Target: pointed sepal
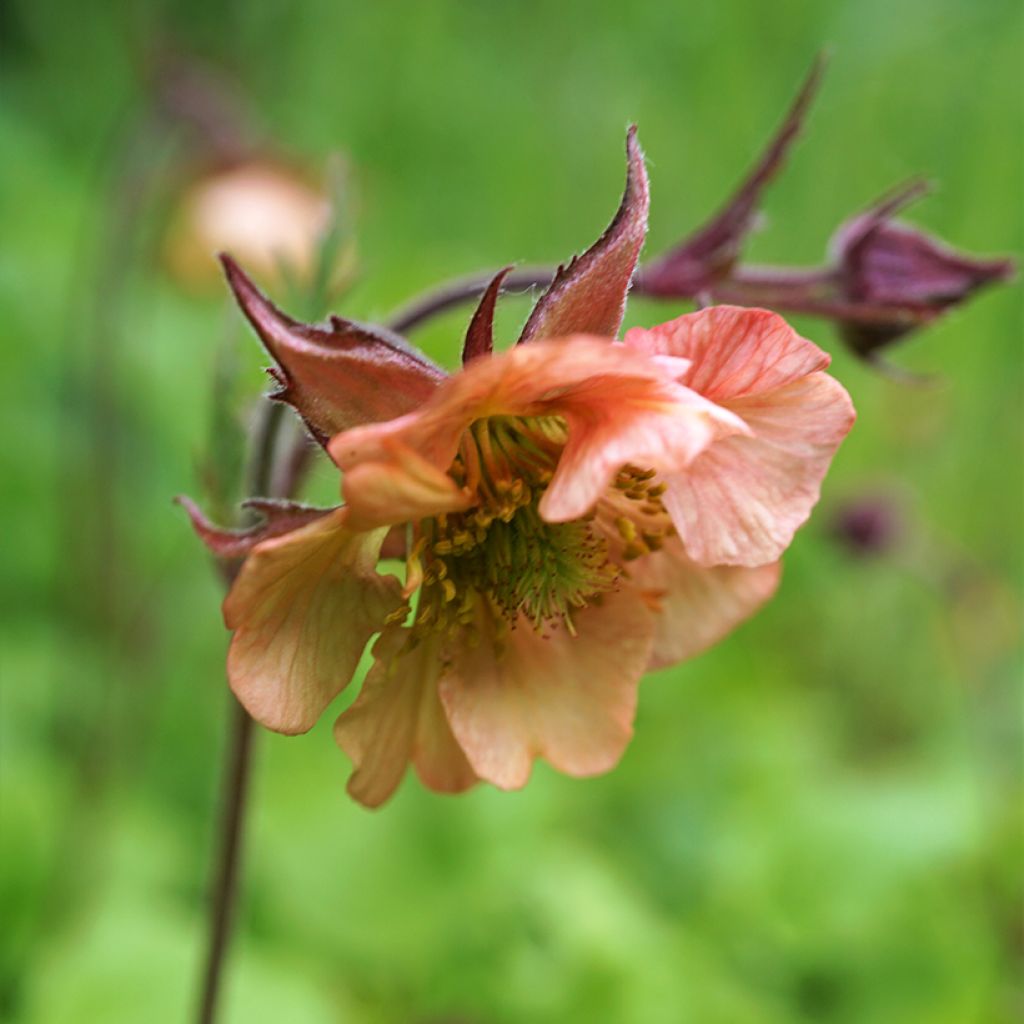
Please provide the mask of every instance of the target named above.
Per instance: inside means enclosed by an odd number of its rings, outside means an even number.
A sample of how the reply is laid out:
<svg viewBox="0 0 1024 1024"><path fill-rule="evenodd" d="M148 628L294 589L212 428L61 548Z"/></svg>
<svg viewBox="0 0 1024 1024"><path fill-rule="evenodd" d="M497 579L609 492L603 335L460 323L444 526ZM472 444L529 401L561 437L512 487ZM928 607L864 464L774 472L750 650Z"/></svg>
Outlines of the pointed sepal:
<svg viewBox="0 0 1024 1024"><path fill-rule="evenodd" d="M466 335L462 355L462 361L464 365L479 357L490 355L494 344L493 330L495 309L503 281L512 268L508 266L498 272L487 287L473 316Z"/></svg>
<svg viewBox="0 0 1024 1024"><path fill-rule="evenodd" d="M592 247L557 272L552 283L533 309L520 338L521 342L581 333L615 338L622 322L627 294L646 235L649 204L649 185L643 154L636 137L636 126L631 126L627 135L627 182L622 202L610 226Z"/></svg>
<svg viewBox="0 0 1024 1024"><path fill-rule="evenodd" d="M250 527L242 529L229 529L216 526L204 514L195 502L186 496L177 496L175 502L183 507L188 515L195 532L212 554L226 562L244 558L259 543L303 527L333 512L334 508L319 508L292 502L267 499L248 499L242 506L260 514L261 521Z"/></svg>
<svg viewBox="0 0 1024 1024"><path fill-rule="evenodd" d="M637 291L648 295L662 297L693 297L728 273L738 258L744 241L755 224L759 202L764 189L779 172L792 145L802 129L808 109L818 90L825 65L825 57L819 56L779 128L757 162L722 209L708 222L679 245L643 267L637 277Z"/></svg>
<svg viewBox="0 0 1024 1024"><path fill-rule="evenodd" d="M423 404L446 374L397 335L382 328L365 326L334 316L330 330L296 321L273 305L229 256L220 257L229 283L240 306L277 365L270 371L280 387L270 397L293 405L321 445L340 432L357 425L391 419Z"/></svg>

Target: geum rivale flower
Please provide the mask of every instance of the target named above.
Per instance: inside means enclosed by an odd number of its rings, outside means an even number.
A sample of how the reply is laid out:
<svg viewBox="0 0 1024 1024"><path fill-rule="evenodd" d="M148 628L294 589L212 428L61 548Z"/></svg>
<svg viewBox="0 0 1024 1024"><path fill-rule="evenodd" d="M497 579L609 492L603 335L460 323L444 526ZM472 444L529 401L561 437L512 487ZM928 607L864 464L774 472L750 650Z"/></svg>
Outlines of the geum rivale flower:
<svg viewBox="0 0 1024 1024"><path fill-rule="evenodd" d="M525 784L536 756L577 777L603 772L617 763L631 735L639 680L646 671L695 655L743 621L776 590L780 557L818 498L820 481L855 416L845 390L824 372L829 357L768 311L715 306L615 340L646 228L649 183L634 132L629 132L627 191L612 225L592 248L561 270L530 316L517 346L493 355L492 320L502 275L487 290L468 330L464 368L450 377L396 337L335 318L330 330L297 323L271 305L232 261L225 260L228 278L243 309L277 363L278 397L294 405L342 473L343 504L329 511L259 502L266 524L243 534L217 530L191 508L196 528L222 557L247 556L223 607L233 632L227 670L235 694L258 721L284 734L307 731L349 681L371 636L374 662L356 701L336 722L335 737L356 765L348 790L365 805L379 805L393 793L410 761L428 788L456 793L483 779L508 790ZM381 558L401 551L407 561L404 583L377 570Z"/></svg>

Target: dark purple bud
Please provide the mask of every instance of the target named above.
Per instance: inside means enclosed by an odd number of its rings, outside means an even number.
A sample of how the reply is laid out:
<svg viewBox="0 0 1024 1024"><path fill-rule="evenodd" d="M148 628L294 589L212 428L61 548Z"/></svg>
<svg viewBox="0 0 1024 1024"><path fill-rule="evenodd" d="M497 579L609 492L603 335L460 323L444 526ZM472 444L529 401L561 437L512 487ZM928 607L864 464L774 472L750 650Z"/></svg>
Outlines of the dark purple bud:
<svg viewBox="0 0 1024 1024"><path fill-rule="evenodd" d="M728 273L739 257L743 243L755 224L759 202L764 189L780 170L792 144L801 130L809 107L819 87L825 61L819 56L785 118L760 158L719 213L682 243L657 259L645 264L637 274L636 291L650 296L691 298L698 295Z"/></svg>
<svg viewBox="0 0 1024 1024"><path fill-rule="evenodd" d="M833 516L830 529L831 535L849 554L864 558L886 555L897 545L904 531L902 519L895 502L885 497L875 496L851 500L839 508Z"/></svg>
<svg viewBox="0 0 1024 1024"><path fill-rule="evenodd" d="M841 323L845 340L858 354L867 355L887 345L915 327L906 315L913 314L921 320L933 319L967 299L985 285L1008 279L1013 274L1013 262L1007 259L980 259L958 252L926 231L892 219L897 212L926 191L924 183L914 183L879 201L874 207L840 225L830 244L838 289L844 301L893 310L892 323L869 324L848 322Z"/></svg>

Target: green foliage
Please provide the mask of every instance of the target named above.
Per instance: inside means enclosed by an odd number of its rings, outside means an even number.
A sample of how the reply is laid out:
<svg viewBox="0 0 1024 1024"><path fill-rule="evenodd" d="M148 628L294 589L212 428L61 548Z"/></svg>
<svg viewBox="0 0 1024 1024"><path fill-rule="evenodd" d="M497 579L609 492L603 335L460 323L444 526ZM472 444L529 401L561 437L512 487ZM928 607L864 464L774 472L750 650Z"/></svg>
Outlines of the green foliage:
<svg viewBox="0 0 1024 1024"><path fill-rule="evenodd" d="M0 794L0 1017L24 1024L187 1020L203 944L204 896L226 703L218 583L171 496L201 488L214 376L237 362L237 385L251 397L263 386L255 343L224 347L229 304L180 294L154 254L163 214L155 198L131 247L118 240L120 146L142 106L148 39L165 36L233 70L276 145L318 168L339 148L352 159L361 276L339 314L373 320L439 279L515 262L555 262L590 243L614 210L622 183L624 126L635 120L652 167L652 253L668 245L718 204L776 123L817 49L831 43L835 57L807 134L767 201L770 224L752 245L755 259L814 262L838 220L915 171L935 176L943 189L912 214L928 228L978 252L1021 251L1020 10L1008 0L663 3L292 3L95 6L17 0L3 9L0 124L0 330L5 358ZM1019 631L1021 604L1020 292L1017 286L989 293L892 355L906 368L943 373L941 385L912 389L880 378L843 353L822 323L799 325L836 354L833 370L852 392L861 420L837 459L815 521L796 538L779 598L713 653L644 682L635 740L619 770L582 783L539 767L524 793L437 798L409 780L389 807L370 815L345 798L346 765L324 722L303 739L260 735L243 910L226 993L226 1022L612 1022L957 1024L1011 1020L1021 1012L1021 764ZM888 555L859 560L835 545L827 528L840 500L881 492L900 506L905 532ZM469 311L449 314L418 337L438 360L455 361ZM513 299L499 312L499 337L511 338L526 305ZM637 302L631 323L662 321L679 310ZM224 478L238 476L237 451L214 452ZM228 425L240 414L229 402L215 413Z"/></svg>

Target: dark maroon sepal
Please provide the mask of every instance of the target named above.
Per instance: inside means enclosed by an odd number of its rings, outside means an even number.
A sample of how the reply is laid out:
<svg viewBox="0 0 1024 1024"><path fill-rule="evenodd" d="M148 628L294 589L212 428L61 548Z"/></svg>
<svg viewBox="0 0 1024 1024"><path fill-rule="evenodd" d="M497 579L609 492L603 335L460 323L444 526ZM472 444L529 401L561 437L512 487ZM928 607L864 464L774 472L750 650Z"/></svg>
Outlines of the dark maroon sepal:
<svg viewBox="0 0 1024 1024"><path fill-rule="evenodd" d="M487 287L471 320L464 343L462 354L463 366L476 358L492 354L494 343L493 328L496 303L501 290L502 282L512 268L508 266L498 272Z"/></svg>
<svg viewBox="0 0 1024 1024"><path fill-rule="evenodd" d="M333 512L334 508L323 509L292 502L269 499L248 499L242 506L253 510L261 516L261 521L253 526L243 529L228 529L216 526L204 515L195 502L186 496L178 496L174 501L185 509L190 519L193 529L209 550L220 559L233 560L244 558L259 543L303 527Z"/></svg>
<svg viewBox="0 0 1024 1024"><path fill-rule="evenodd" d="M802 129L808 109L819 88L826 61L823 55L818 57L781 125L758 161L723 208L708 222L679 245L642 267L637 276L636 287L638 293L665 298L680 297L689 298L708 288L729 272L740 255L743 243L755 224L758 206L763 190L779 172L792 145Z"/></svg>
<svg viewBox="0 0 1024 1024"><path fill-rule="evenodd" d="M519 339L523 342L578 333L586 333L609 337L616 336L621 325L628 291L646 235L649 204L649 186L643 154L636 139L636 126L631 126L627 135L627 178L625 192L619 209L609 227L593 246L566 266L559 268L551 285L534 307Z"/></svg>
<svg viewBox="0 0 1024 1024"><path fill-rule="evenodd" d="M429 397L446 373L404 341L384 328L366 326L333 316L330 329L301 323L284 314L266 298L228 255L220 256L229 284L243 312L278 365L270 370L279 387L270 397L294 406L321 445L341 431L360 424L391 419L418 407Z"/></svg>

